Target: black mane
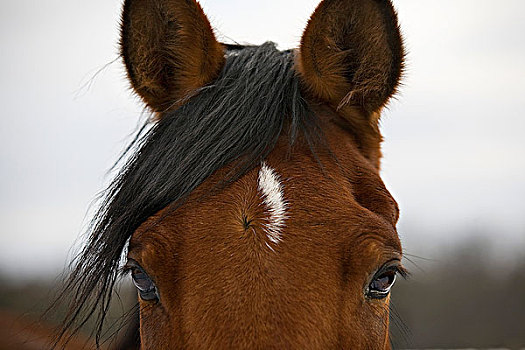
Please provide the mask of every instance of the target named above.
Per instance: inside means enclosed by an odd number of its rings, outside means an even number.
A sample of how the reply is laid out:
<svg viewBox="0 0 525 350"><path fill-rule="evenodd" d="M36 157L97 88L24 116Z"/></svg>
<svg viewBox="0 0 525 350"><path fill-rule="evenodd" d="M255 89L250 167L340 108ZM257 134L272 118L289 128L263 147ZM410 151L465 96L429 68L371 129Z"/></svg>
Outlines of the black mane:
<svg viewBox="0 0 525 350"><path fill-rule="evenodd" d="M93 316L97 317L96 341L99 345L102 328L127 242L135 230L150 217L162 209L168 207L173 210L180 206L191 192L217 170L233 163L232 169L219 186L227 186L264 160L274 147L283 130L288 132L291 146L301 134L310 145L314 145L321 139L316 117L302 96L299 79L293 68L293 51L278 51L271 42L257 47L229 47L226 53L227 59L221 74L211 85L203 87L186 104L174 111L165 113L155 125L140 134L130 149L138 149L127 161L106 191L98 213L94 217L86 245L73 263L73 270L61 295L72 294L73 298L57 341L75 332Z"/></svg>

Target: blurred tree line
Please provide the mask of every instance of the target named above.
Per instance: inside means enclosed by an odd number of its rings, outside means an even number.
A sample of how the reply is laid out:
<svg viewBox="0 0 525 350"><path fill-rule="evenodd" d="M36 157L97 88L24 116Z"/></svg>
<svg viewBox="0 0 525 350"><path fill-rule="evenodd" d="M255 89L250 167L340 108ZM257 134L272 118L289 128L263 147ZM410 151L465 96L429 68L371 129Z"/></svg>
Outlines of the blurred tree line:
<svg viewBox="0 0 525 350"><path fill-rule="evenodd" d="M393 344L395 349L418 348L500 348L520 349L525 348L525 259L524 248L509 252L495 251L491 241L481 238L461 243L435 260L406 256L413 262L405 262L411 272L411 276L406 280L398 280L392 294L391 330Z"/></svg>

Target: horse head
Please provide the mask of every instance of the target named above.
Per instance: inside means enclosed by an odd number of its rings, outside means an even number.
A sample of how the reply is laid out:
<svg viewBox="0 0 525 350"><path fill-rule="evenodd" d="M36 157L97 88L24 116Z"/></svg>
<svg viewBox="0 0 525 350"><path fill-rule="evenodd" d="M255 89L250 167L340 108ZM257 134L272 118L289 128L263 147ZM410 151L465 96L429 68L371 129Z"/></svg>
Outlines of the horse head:
<svg viewBox="0 0 525 350"><path fill-rule="evenodd" d="M149 129L137 141L134 152L114 181L97 216L87 245L79 259L73 282L79 296L76 307L91 307L88 301L94 294L103 309L123 255L137 290L140 307L140 338L142 349L215 348L276 349L305 348L390 349L388 332L390 291L398 274L403 274L401 245L395 228L400 210L379 176L381 136L378 125L381 112L396 91L403 68L403 47L395 12L389 0L323 0L310 19L297 50L278 51L272 43L255 46L227 45L218 42L204 12L195 0L125 0L121 26L121 52L133 90L156 115Z"/></svg>

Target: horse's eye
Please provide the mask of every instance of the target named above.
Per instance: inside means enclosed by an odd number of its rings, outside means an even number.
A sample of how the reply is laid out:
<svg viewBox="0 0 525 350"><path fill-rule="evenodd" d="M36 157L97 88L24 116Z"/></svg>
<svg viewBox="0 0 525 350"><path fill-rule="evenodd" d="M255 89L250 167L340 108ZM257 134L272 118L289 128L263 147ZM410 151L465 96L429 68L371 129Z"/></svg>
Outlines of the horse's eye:
<svg viewBox="0 0 525 350"><path fill-rule="evenodd" d="M374 299L381 299L386 298L389 294L396 280L397 271L404 275L404 271L401 267L393 265L395 266L387 266L380 269L373 278L366 290L367 297Z"/></svg>
<svg viewBox="0 0 525 350"><path fill-rule="evenodd" d="M132 279L134 284L137 289L142 300L147 301L159 300L159 296L157 288L154 283L144 270L137 264L133 264L133 266L130 266L131 274Z"/></svg>

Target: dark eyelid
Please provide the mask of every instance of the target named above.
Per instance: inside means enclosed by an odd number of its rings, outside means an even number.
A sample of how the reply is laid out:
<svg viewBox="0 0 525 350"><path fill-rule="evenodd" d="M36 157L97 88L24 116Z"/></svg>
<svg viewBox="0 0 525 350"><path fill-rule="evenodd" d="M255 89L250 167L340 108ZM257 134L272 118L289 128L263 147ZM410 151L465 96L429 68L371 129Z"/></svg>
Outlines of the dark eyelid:
<svg viewBox="0 0 525 350"><path fill-rule="evenodd" d="M393 272L397 273L404 278L405 278L409 275L408 271L402 264L400 259L396 258L394 258L382 265L377 271L374 276L374 278L375 278L387 272Z"/></svg>
<svg viewBox="0 0 525 350"><path fill-rule="evenodd" d="M406 278L410 277L410 273L408 269L407 269L400 263L396 268L398 274L405 279L408 279Z"/></svg>
<svg viewBox="0 0 525 350"><path fill-rule="evenodd" d="M133 259L128 258L126 263L121 269L121 274L126 274L132 270L136 268L140 269L143 271L145 270Z"/></svg>
<svg viewBox="0 0 525 350"><path fill-rule="evenodd" d="M152 276L136 261L134 259L128 258L128 260L126 264L122 267L122 271L124 274L129 272L135 269L137 269L144 274L154 283L156 283L155 282Z"/></svg>

